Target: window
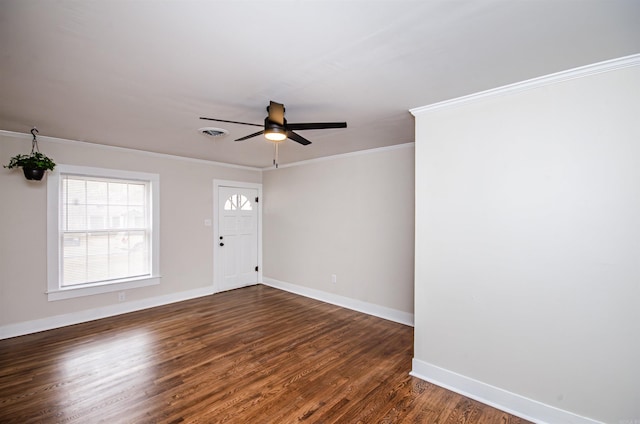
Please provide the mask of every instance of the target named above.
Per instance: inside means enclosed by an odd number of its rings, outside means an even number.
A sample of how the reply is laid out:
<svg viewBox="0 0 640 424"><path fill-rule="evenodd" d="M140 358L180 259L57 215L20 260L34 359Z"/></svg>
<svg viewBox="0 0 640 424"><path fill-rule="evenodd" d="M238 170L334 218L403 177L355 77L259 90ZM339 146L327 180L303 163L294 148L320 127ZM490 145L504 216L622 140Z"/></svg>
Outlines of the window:
<svg viewBox="0 0 640 424"><path fill-rule="evenodd" d="M145 286L159 283L159 268L158 264L159 242L159 175L153 174L63 165L58 165L48 180L48 206L49 210L48 227L48 300L55 300Z"/></svg>
<svg viewBox="0 0 640 424"><path fill-rule="evenodd" d="M237 210L249 211L253 210L251 203L246 196L242 195L234 194L228 198L225 202L224 206L224 210L228 211Z"/></svg>

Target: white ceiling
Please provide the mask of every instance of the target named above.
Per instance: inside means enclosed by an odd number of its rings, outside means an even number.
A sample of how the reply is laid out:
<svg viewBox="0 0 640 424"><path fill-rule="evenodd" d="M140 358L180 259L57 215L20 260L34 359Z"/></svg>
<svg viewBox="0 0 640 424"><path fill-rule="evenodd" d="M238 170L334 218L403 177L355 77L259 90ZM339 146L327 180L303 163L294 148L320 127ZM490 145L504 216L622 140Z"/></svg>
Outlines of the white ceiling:
<svg viewBox="0 0 640 424"><path fill-rule="evenodd" d="M262 124L269 99L285 104L288 122L348 121L348 129L299 131L314 143L306 147L287 140L280 148L280 163L285 163L409 142L414 140L413 121L409 109L576 67L640 52L640 0L545 0L299 1L70 1L0 0L0 129L26 133L35 125L43 135L257 167L271 166L274 146L260 136L240 143L232 140L257 131L255 127L207 122L197 119L204 116ZM205 137L196 130L207 125L229 129L230 135L217 138Z"/></svg>

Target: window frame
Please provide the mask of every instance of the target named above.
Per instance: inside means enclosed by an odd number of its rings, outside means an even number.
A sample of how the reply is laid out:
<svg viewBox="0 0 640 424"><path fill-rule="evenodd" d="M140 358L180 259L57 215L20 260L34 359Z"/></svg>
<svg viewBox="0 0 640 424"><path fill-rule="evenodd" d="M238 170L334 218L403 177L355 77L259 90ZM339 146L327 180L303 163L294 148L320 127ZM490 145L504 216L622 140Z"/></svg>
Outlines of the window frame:
<svg viewBox="0 0 640 424"><path fill-rule="evenodd" d="M113 292L160 284L159 250L160 237L159 231L160 225L159 209L160 200L159 191L160 179L159 174L94 167L58 164L54 171L50 172L47 178L47 294L49 301L53 301L97 294ZM62 175L67 175L85 177L143 181L150 184L150 219L151 239L150 243L151 265L150 274L145 276L95 282L74 286L61 286L61 253L60 245L62 237L62 204Z"/></svg>

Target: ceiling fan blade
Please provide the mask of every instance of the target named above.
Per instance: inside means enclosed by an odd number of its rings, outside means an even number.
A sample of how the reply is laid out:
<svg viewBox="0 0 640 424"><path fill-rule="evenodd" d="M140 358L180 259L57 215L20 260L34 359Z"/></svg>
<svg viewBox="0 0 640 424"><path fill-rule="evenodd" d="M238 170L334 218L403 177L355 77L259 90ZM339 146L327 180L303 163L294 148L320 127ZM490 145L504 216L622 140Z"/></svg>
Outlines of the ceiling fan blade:
<svg viewBox="0 0 640 424"><path fill-rule="evenodd" d="M292 131L288 131L286 136L290 139L303 145L307 145L311 144L311 141L310 141L296 133Z"/></svg>
<svg viewBox="0 0 640 424"><path fill-rule="evenodd" d="M325 122L323 123L287 123L287 129L292 130L305 130L318 129L341 128L347 128L347 122Z"/></svg>
<svg viewBox="0 0 640 424"><path fill-rule="evenodd" d="M243 137L235 140L236 141L243 141L256 136L260 135L264 133L264 130L262 130L257 132Z"/></svg>
<svg viewBox="0 0 640 424"><path fill-rule="evenodd" d="M220 122L230 123L237 124L248 125L262 127L264 126L261 124L256 124L243 122L227 120L217 119L204 117L200 117L200 119L204 120L208 120Z"/></svg>
<svg viewBox="0 0 640 424"><path fill-rule="evenodd" d="M276 102L270 101L270 104L268 108L268 119L273 122L277 123L279 125L284 125L284 105Z"/></svg>

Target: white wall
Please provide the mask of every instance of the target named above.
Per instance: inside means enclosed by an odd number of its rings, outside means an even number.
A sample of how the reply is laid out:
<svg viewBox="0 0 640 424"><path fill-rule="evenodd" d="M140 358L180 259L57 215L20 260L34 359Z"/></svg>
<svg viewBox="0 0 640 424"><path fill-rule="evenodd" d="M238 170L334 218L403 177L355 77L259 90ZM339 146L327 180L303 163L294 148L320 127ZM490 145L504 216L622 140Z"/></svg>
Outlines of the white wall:
<svg viewBox="0 0 640 424"><path fill-rule="evenodd" d="M156 299L170 300L183 298L185 293L204 293L212 291L213 277L213 227L204 227L204 220L213 218L213 178L251 182L261 182L261 171L223 166L209 162L189 160L122 149L106 148L86 143L64 141L39 137L40 150L59 163L160 173L160 231L161 285L127 290L127 304L152 306ZM2 198L0 205L0 322L0 336L4 327L6 335L29 329L29 322L34 328L51 323L61 323L81 317L85 319L126 310L126 306L118 302L116 292L73 299L48 302L46 294L46 181L36 182L27 181L20 170L8 170L0 167L0 191ZM20 153L29 153L31 146L31 136L20 137L6 132L0 134L0 164L7 164L11 156Z"/></svg>
<svg viewBox="0 0 640 424"><path fill-rule="evenodd" d="M414 148L412 144L390 149L383 149L315 161L263 172L264 202L263 207L264 281L272 280L297 286L303 294L316 293L320 299L349 306L359 304L355 308L402 322L413 321L414 191ZM332 283L331 274L337 275L337 283ZM377 305L383 309L381 314L376 313ZM347 302L333 301L339 298Z"/></svg>
<svg viewBox="0 0 640 424"><path fill-rule="evenodd" d="M549 422L594 422L577 416L608 423L640 422L640 65L638 60L636 66L588 75L551 84L450 105L416 111L416 193L415 350L414 373L536 419Z"/></svg>

